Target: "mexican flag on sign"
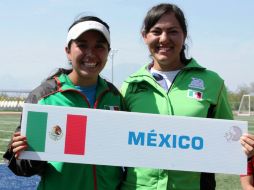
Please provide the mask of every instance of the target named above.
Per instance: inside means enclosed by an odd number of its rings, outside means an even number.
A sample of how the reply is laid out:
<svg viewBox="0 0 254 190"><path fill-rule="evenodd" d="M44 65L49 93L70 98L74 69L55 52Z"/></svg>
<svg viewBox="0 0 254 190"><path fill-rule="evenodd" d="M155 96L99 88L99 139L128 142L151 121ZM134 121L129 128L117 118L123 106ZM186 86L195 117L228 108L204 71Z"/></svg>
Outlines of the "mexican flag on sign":
<svg viewBox="0 0 254 190"><path fill-rule="evenodd" d="M28 147L27 151L43 152L48 153L57 153L77 155L85 155L86 130L87 116L83 115L78 115L68 114L64 116L66 117L61 116L57 116L57 114L52 114L49 116L47 112L28 111L27 115L26 130L26 135L28 143ZM49 117L54 117L52 119Z"/></svg>

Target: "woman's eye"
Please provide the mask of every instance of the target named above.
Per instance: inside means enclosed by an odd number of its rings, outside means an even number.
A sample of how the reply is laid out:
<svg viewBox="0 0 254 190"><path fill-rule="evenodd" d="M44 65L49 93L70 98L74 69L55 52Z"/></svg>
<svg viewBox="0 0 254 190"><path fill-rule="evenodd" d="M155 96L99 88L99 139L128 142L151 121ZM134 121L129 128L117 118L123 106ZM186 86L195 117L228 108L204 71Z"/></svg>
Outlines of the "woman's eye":
<svg viewBox="0 0 254 190"><path fill-rule="evenodd" d="M149 32L153 33L152 34L156 35L160 35L161 32L158 30L153 30Z"/></svg>
<svg viewBox="0 0 254 190"><path fill-rule="evenodd" d="M86 48L87 46L87 44L86 44L81 43L76 45L80 48Z"/></svg>
<svg viewBox="0 0 254 190"><path fill-rule="evenodd" d="M171 33L169 34L175 35L179 33L179 31L177 30L172 30L168 32Z"/></svg>
<svg viewBox="0 0 254 190"><path fill-rule="evenodd" d="M103 44L97 44L96 47L98 49L104 49L106 46Z"/></svg>

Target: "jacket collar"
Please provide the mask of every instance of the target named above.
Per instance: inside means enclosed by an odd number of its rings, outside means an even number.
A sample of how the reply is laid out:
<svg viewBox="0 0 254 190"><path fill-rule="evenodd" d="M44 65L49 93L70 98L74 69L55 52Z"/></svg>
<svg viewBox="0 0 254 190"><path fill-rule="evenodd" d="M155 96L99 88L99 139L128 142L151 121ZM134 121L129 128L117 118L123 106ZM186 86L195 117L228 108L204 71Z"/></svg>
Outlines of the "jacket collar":
<svg viewBox="0 0 254 190"><path fill-rule="evenodd" d="M67 74L61 74L60 76L56 77L55 78L56 82L57 81L58 88L64 91L65 90L76 90L75 86L72 82ZM97 93L101 93L99 92L103 91L108 88L108 86L105 80L103 79L99 76L98 75L97 91Z"/></svg>
<svg viewBox="0 0 254 190"><path fill-rule="evenodd" d="M151 66L151 64L147 64L140 68L137 72L136 72L128 77L128 79L124 81L129 83L132 82L140 82L145 80L146 81L152 84L156 84L156 82L152 75L151 74L149 70L149 69ZM206 68L199 65L195 59L193 57L188 64L182 69L183 71L195 69L196 70L205 70Z"/></svg>

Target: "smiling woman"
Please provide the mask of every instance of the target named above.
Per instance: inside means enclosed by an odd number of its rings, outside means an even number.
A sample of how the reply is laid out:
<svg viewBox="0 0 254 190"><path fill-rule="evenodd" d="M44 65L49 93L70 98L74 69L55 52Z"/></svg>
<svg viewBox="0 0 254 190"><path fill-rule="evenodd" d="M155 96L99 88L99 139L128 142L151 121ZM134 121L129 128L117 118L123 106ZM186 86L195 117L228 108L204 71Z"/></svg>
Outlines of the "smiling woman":
<svg viewBox="0 0 254 190"><path fill-rule="evenodd" d="M185 55L185 41L188 34L186 19L181 9L176 5L167 3L163 3L154 6L148 11L143 22L142 35L152 58L151 63L145 65L139 70L124 81L121 90L126 102L127 110L133 112L139 112L168 115L174 115L192 117L212 118L221 119L233 119L233 115L227 97L226 87L223 79L216 73L203 67L193 58L187 59ZM167 190L181 189L185 190L194 189L214 190L216 186L215 174L205 172L165 170L145 168L134 168L128 167L126 170L126 175L121 190L154 189ZM251 146L254 142L254 138L251 136L242 136L243 148L248 156L253 154L253 147ZM197 139L201 146L197 148L202 148L202 143L201 139ZM181 144L181 137L175 141ZM131 141L134 137L136 141L136 136L132 136ZM185 135L184 139L188 139Z"/></svg>
<svg viewBox="0 0 254 190"><path fill-rule="evenodd" d="M103 26L103 24L99 22L93 21L88 21L84 22L80 22L75 24L70 27L67 38L66 47L66 51L67 57L71 64L72 64L73 70L69 75L72 80L76 85L82 86L89 86L93 85L97 82L97 78L99 74L105 66L110 49L110 41L109 28L105 22Z"/></svg>
<svg viewBox="0 0 254 190"><path fill-rule="evenodd" d="M72 44L68 47L66 49L67 56L72 65L73 69L69 76L72 81L77 85L82 86L90 86L96 84L98 76L104 67L106 63L109 51L109 48L107 42L100 32L96 31L91 31L91 30L84 33L76 40L74 40Z"/></svg>
<svg viewBox="0 0 254 190"><path fill-rule="evenodd" d="M179 52L184 51L184 44L187 33L181 26L174 13L167 13L160 18L155 25L150 28L146 27L142 33L144 40L147 45L150 52L154 60L154 64L153 69L161 71L168 71L177 70L181 69L184 65L179 55Z"/></svg>
<svg viewBox="0 0 254 190"><path fill-rule="evenodd" d="M109 26L103 21L97 17L91 16L86 16L80 18L71 25L68 32L65 49L66 55L72 67L70 70L60 69L57 73L50 77L39 86L31 92L26 100L27 103L32 103L46 105L77 107L100 109L107 109L106 106L115 107L119 110L123 110L123 102L122 97L116 87L104 79L100 77L100 73L105 66L110 49L110 37ZM21 151L27 149L29 143L27 137L20 135L20 126L14 134L10 145L4 156L9 161L8 166L16 175L26 176L41 175L41 180L39 184L38 189L52 190L57 189L67 190L71 189L75 190L84 189L117 189L121 183L123 172L121 167L103 166L45 161L21 160L18 159ZM42 123L31 124L33 129L38 132L42 130ZM38 140L37 136L44 135L40 133L32 133L33 138L28 139L34 142ZM75 141L79 145L83 143L80 141ZM74 125L76 128L81 129L79 125ZM39 121L33 116L33 120Z"/></svg>

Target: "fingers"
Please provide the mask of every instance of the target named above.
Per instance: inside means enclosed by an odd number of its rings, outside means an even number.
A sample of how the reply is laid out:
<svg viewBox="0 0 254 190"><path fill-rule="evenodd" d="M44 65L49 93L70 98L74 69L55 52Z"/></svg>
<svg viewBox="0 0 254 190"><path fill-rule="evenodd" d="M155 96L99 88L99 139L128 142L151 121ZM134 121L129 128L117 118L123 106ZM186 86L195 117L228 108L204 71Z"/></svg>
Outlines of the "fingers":
<svg viewBox="0 0 254 190"><path fill-rule="evenodd" d="M246 145L247 147L245 148L252 147L253 149L254 145L254 135L250 134L243 134L241 137L240 141L242 142L242 145Z"/></svg>
<svg viewBox="0 0 254 190"><path fill-rule="evenodd" d="M244 142L241 142L242 146L242 148L244 152L248 157L252 157L254 154L254 152L253 147Z"/></svg>
<svg viewBox="0 0 254 190"><path fill-rule="evenodd" d="M248 156L249 152L243 145L242 148L245 154L249 157L251 156Z"/></svg>
<svg viewBox="0 0 254 190"><path fill-rule="evenodd" d="M254 134L246 133L242 135L242 137L246 137L251 139L254 140Z"/></svg>
<svg viewBox="0 0 254 190"><path fill-rule="evenodd" d="M11 146L13 152L15 156L15 158L19 159L18 158L19 156L21 151L25 150L27 147L27 140L25 136L21 136L20 133L21 132L17 132L15 133L14 134L12 139L12 143Z"/></svg>
<svg viewBox="0 0 254 190"><path fill-rule="evenodd" d="M24 151L27 147L27 145L22 145L24 146L18 146L18 147L13 149L13 151L15 154L15 158L18 159L21 152L22 151Z"/></svg>
<svg viewBox="0 0 254 190"><path fill-rule="evenodd" d="M12 138L12 142L14 142L26 140L26 137L21 135L20 132L17 132L16 134L15 132Z"/></svg>
<svg viewBox="0 0 254 190"><path fill-rule="evenodd" d="M248 157L250 157L254 155L254 135L250 134L243 134L240 140L240 142L245 153Z"/></svg>

